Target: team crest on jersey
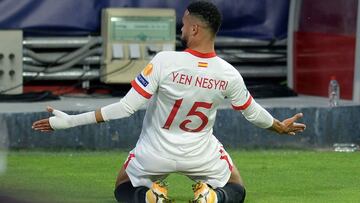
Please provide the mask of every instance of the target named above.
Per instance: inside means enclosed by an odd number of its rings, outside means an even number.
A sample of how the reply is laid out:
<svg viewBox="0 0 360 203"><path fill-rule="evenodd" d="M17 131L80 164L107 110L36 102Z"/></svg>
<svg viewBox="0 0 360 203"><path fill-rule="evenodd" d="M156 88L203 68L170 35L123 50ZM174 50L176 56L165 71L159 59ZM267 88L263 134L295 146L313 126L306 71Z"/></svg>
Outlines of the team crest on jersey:
<svg viewBox="0 0 360 203"><path fill-rule="evenodd" d="M149 83L142 74L139 74L137 77L137 79L145 88Z"/></svg>
<svg viewBox="0 0 360 203"><path fill-rule="evenodd" d="M150 63L144 68L143 72L144 76L147 76L151 74L153 70L153 65L154 64Z"/></svg>
<svg viewBox="0 0 360 203"><path fill-rule="evenodd" d="M208 63L206 62L198 62L198 67L205 68L209 67L208 66Z"/></svg>

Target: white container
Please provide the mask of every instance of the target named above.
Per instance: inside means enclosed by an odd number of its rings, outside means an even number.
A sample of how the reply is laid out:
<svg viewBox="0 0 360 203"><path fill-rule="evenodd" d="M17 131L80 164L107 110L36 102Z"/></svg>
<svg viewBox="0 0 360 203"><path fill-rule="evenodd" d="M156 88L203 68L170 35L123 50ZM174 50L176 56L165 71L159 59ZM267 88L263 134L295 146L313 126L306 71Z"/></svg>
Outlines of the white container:
<svg viewBox="0 0 360 203"><path fill-rule="evenodd" d="M334 151L339 152L355 152L359 150L359 146L353 143L336 143L332 146L334 147Z"/></svg>
<svg viewBox="0 0 360 203"><path fill-rule="evenodd" d="M330 81L329 84L328 90L329 100L329 106L331 107L335 107L339 105L340 93L340 87L338 82L337 81L335 76L332 76Z"/></svg>

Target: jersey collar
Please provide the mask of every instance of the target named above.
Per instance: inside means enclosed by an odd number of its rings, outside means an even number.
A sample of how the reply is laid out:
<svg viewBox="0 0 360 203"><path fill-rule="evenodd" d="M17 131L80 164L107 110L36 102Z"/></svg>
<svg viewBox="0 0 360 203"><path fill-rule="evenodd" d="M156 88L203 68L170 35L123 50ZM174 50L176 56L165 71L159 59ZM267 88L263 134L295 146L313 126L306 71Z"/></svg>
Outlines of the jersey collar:
<svg viewBox="0 0 360 203"><path fill-rule="evenodd" d="M185 52L187 52L191 54L200 58L211 58L216 56L216 53L215 52L203 53L187 48L186 50L185 48Z"/></svg>

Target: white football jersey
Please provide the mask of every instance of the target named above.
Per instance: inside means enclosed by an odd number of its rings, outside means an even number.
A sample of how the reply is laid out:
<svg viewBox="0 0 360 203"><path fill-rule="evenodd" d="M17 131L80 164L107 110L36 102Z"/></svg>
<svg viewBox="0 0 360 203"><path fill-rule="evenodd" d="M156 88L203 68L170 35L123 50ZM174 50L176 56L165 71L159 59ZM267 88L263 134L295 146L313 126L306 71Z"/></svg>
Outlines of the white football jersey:
<svg viewBox="0 0 360 203"><path fill-rule="evenodd" d="M158 53L145 68L131 83L133 88L144 97L150 99L144 120L141 134L138 143L143 147L149 147L167 157L177 159L190 159L204 155L205 151L211 150L211 140L213 136L213 127L215 120L217 109L226 97L230 99L234 109L239 110L244 110L251 104L252 98L248 91L240 74L234 67L222 59L217 57L215 53L207 53L205 54L189 49L182 52L166 51Z"/></svg>

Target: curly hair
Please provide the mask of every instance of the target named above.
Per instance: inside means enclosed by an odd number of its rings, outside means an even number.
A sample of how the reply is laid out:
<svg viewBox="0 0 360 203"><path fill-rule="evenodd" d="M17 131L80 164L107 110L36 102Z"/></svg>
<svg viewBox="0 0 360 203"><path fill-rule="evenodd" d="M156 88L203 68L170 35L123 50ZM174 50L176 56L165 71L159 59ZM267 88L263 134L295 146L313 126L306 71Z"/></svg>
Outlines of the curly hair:
<svg viewBox="0 0 360 203"><path fill-rule="evenodd" d="M221 25L222 19L221 13L220 12L216 6L212 3L207 1L196 1L188 5L187 10L189 11L190 15L195 16L205 23L209 26L211 30L213 35L216 35Z"/></svg>

